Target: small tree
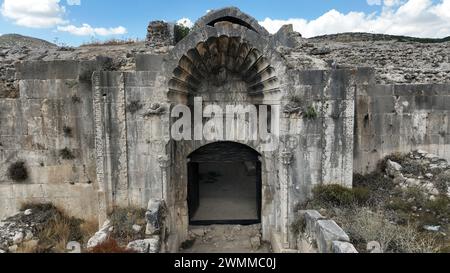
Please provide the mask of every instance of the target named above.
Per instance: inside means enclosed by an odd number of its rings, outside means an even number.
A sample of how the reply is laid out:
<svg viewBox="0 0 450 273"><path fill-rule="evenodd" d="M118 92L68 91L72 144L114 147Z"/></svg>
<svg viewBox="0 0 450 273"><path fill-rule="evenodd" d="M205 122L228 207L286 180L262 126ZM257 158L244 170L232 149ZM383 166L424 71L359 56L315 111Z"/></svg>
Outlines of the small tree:
<svg viewBox="0 0 450 273"><path fill-rule="evenodd" d="M190 33L190 28L185 26L181 24L176 24L174 28L174 37L175 43L177 43L181 41L184 38Z"/></svg>

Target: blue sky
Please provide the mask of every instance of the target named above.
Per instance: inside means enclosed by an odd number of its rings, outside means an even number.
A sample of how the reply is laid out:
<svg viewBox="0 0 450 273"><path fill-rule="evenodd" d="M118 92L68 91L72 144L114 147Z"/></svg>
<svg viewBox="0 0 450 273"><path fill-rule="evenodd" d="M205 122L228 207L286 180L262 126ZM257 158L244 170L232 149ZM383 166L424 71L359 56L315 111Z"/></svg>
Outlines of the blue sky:
<svg viewBox="0 0 450 273"><path fill-rule="evenodd" d="M1 0L0 27L0 34L15 33L32 36L71 45L75 45L92 40L104 40L114 38L144 38L146 34L146 27L149 21L158 19L175 22L182 18L186 18L193 22L209 10L229 6L235 6L254 17L271 32L275 32L282 24L292 23L294 28L306 37L330 33L353 31L361 31L429 37L439 37L450 36L450 18L448 14L450 7L450 0L317 0L313 1L291 0L272 1L266 0L198 0L194 1L170 0L160 1L132 0Z"/></svg>

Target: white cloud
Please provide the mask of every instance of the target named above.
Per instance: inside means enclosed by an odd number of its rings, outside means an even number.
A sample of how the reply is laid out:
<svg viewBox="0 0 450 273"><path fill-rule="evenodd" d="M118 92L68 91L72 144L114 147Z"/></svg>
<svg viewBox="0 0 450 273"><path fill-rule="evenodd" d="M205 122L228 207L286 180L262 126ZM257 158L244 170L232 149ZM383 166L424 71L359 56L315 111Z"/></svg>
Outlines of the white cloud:
<svg viewBox="0 0 450 273"><path fill-rule="evenodd" d="M301 18L296 18L285 20L276 20L268 18L260 22L269 32L274 33L284 24L293 24L295 30L303 34L304 37L311 37L319 35L346 32L363 32L380 33L396 35L405 35L419 37L441 37L450 36L450 0L442 0L438 3L434 3L430 0L384 0L381 8L381 12L368 14L363 12L350 12L345 14L333 9L329 11L317 18L309 21ZM368 0L368 2L377 3L382 1Z"/></svg>
<svg viewBox="0 0 450 273"><path fill-rule="evenodd" d="M92 27L88 24L84 24L79 27L72 25L67 25L70 23L65 19L66 11L64 6L60 4L61 0L5 0L1 6L0 11L3 16L18 25L33 28L55 28L59 31L66 32L79 36L99 36L122 35L127 33L127 29L121 26L113 28L98 27L96 28ZM81 5L81 0L66 0L67 5L72 6Z"/></svg>
<svg viewBox="0 0 450 273"><path fill-rule="evenodd" d="M450 0L444 0L443 2L431 8L432 13L439 17L444 18L445 18L450 21Z"/></svg>
<svg viewBox="0 0 450 273"><path fill-rule="evenodd" d="M186 27L192 28L194 24L189 18L183 18L179 20L178 19L177 24L178 24L182 25Z"/></svg>
<svg viewBox="0 0 450 273"><path fill-rule="evenodd" d="M81 0L67 0L67 4L71 6L76 6L74 5L79 6L81 5Z"/></svg>
<svg viewBox="0 0 450 273"><path fill-rule="evenodd" d="M63 17L65 13L65 8L59 4L60 0L4 0L4 1L1 7L1 14L6 18L11 20L18 25L33 28L47 28L66 23Z"/></svg>
<svg viewBox="0 0 450 273"><path fill-rule="evenodd" d="M105 36L118 35L122 35L127 33L127 29L126 28L121 26L114 28L95 28L91 26L88 24L81 24L83 25L79 27L72 25L63 26L59 26L58 25L57 30L63 32L67 32L74 35L79 36Z"/></svg>
<svg viewBox="0 0 450 273"><path fill-rule="evenodd" d="M373 5L381 5L382 0L367 0L367 4L372 6Z"/></svg>

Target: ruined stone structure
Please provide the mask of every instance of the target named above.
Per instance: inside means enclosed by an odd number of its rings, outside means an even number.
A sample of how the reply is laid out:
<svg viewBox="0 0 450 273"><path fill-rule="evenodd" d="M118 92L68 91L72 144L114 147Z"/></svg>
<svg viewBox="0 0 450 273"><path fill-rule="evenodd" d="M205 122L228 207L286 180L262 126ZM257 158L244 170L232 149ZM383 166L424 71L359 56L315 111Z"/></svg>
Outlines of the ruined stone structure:
<svg viewBox="0 0 450 273"><path fill-rule="evenodd" d="M167 24L159 22L150 25L150 41L156 40L159 48L148 54L135 54L135 71L107 71L107 58L85 61L76 60L32 61L16 64L19 96L0 98L0 218L14 213L23 201L51 201L77 216L90 219L98 218L102 224L113 206L134 206L146 208L149 203L162 202L166 207L163 250L174 252L187 237L192 214L197 185L193 181L206 161L220 168L220 162L250 161L257 184L255 196L256 216L250 220L262 223L262 240L271 242L278 252L296 247L296 239L290 229L296 205L309 197L314 186L320 184L338 184L351 187L353 172L371 172L382 157L393 152L407 152L420 148L450 160L450 84L378 84L372 68L341 66L331 63L319 70L293 64L289 59L294 54L307 54L298 43L298 35L288 25L272 36L252 18L231 7L211 12L197 21L191 33L175 46ZM271 123L279 128L281 144L274 151L268 151L260 140L239 143L216 140L189 140L175 141L171 136L171 127L176 120L170 115L174 106L181 104L195 111L195 98L201 98L204 106L249 105L266 106L279 112L271 117ZM8 176L8 167L16 161L24 161L29 174L26 181L16 182Z"/></svg>

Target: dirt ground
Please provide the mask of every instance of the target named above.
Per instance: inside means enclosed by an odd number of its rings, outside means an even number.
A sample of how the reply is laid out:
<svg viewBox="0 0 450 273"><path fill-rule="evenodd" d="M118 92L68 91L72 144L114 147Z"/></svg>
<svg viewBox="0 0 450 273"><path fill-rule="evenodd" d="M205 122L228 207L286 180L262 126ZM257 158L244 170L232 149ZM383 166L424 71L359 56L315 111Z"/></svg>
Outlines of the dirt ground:
<svg viewBox="0 0 450 273"><path fill-rule="evenodd" d="M271 253L271 248L269 243L261 241L261 225L239 226L241 225L215 225L211 226L199 226L191 227L190 232L191 240L184 243L183 248L179 251L182 253Z"/></svg>

